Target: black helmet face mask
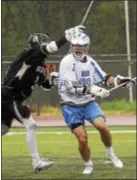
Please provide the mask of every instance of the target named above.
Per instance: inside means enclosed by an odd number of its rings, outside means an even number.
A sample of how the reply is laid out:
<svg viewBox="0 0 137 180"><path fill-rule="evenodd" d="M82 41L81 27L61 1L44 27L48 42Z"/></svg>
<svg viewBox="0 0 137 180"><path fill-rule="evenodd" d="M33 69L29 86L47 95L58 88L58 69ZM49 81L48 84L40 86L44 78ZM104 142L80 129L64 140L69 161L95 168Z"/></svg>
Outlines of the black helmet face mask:
<svg viewBox="0 0 137 180"><path fill-rule="evenodd" d="M33 33L29 36L28 41L28 45L33 48L38 47L42 44L45 43L43 44L48 44L50 41L50 39L48 35L40 33Z"/></svg>

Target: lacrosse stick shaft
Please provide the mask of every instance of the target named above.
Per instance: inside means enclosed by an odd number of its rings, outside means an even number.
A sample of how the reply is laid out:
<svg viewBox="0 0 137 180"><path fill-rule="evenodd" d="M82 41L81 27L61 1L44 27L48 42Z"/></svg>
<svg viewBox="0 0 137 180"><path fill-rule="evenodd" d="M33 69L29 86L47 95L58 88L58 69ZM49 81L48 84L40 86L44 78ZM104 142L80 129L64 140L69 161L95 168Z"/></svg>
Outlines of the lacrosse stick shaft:
<svg viewBox="0 0 137 180"><path fill-rule="evenodd" d="M84 25L85 22L89 13L94 2L93 0L92 0L89 5L87 10L80 24L83 25Z"/></svg>
<svg viewBox="0 0 137 180"><path fill-rule="evenodd" d="M85 13L83 18L80 24L80 25L84 25L85 22L87 18L92 6L94 1L92 0L89 5L86 11L86 13ZM69 49L67 54L69 54L71 50L71 47L69 45Z"/></svg>
<svg viewBox="0 0 137 180"><path fill-rule="evenodd" d="M111 92L117 89L118 89L123 86L127 84L127 82L126 82L124 83L123 83L115 87L110 89L109 92ZM131 79L131 82L136 80L137 78L137 77L135 77Z"/></svg>
<svg viewBox="0 0 137 180"><path fill-rule="evenodd" d="M117 89L118 89L123 86L127 84L127 82L126 82L124 83L123 83L115 87L110 89L109 92L111 92ZM96 96L96 100L98 101L102 100L100 96ZM137 77L135 77L131 79L131 83L132 81L135 82L137 78Z"/></svg>

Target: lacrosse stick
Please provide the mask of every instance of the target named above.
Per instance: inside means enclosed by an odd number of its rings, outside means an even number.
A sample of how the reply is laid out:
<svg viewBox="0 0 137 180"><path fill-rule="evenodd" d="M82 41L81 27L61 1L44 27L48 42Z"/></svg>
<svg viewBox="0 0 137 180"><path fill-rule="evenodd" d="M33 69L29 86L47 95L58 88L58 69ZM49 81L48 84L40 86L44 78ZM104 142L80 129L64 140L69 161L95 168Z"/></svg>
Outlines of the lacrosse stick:
<svg viewBox="0 0 137 180"><path fill-rule="evenodd" d="M127 84L129 83L125 82L117 86L110 89L109 90L110 93L120 88L121 87L122 87ZM137 77L132 78L129 82L130 83L135 84L136 82ZM96 96L96 100L98 101L103 99L99 96Z"/></svg>
<svg viewBox="0 0 137 180"><path fill-rule="evenodd" d="M85 14L84 15L84 16L80 24L80 25L84 25L85 22L87 18L92 6L94 2L94 0L92 0L89 5L87 9ZM69 54L71 51L71 45L69 45L69 49L67 54Z"/></svg>
<svg viewBox="0 0 137 180"><path fill-rule="evenodd" d="M89 13L94 2L93 0L92 0L89 5L87 10L80 24L80 25L84 25L85 22Z"/></svg>

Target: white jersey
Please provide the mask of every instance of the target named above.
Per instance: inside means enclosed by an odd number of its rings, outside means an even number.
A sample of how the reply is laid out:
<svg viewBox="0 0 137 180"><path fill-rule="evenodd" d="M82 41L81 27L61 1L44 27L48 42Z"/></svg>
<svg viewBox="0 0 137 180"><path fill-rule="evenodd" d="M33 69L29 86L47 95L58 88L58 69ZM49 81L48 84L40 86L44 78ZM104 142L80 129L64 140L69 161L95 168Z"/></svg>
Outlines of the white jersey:
<svg viewBox="0 0 137 180"><path fill-rule="evenodd" d="M61 97L61 104L69 104L79 106L86 104L95 100L95 98L88 94L84 94L80 93L72 92L71 89L74 88L74 83L78 82L83 86L88 86L90 87L95 83L102 81L106 75L106 74L100 67L96 62L96 61L89 56L87 54L86 58L86 62L82 62L75 60L75 59L72 54L68 54L61 60L59 70L59 81L58 90L59 94Z"/></svg>

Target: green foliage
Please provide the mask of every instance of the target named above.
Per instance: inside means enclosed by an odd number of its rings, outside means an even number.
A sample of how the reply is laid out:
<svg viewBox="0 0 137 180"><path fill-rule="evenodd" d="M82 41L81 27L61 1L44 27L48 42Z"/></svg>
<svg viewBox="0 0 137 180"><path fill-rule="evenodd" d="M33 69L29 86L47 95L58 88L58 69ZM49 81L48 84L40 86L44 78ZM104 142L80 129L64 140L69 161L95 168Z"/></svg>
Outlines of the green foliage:
<svg viewBox="0 0 137 180"><path fill-rule="evenodd" d="M63 0L55 1L51 1L2 1L2 52L3 56L10 56L15 55L27 45L27 38L31 32L41 32L50 34L51 37L56 39L63 34L65 29L76 25L80 23L87 8L90 1L61 1ZM91 38L92 43L90 52L94 53L126 53L125 32L125 24L124 5L123 1L101 1L95 3L92 8L86 21L87 31ZM136 10L135 1L129 1L129 7L131 39L131 50L133 54L136 50Z"/></svg>
<svg viewBox="0 0 137 180"><path fill-rule="evenodd" d="M130 102L123 99L119 100L114 100L111 102L102 102L100 105L101 107L104 111L113 113L115 112L116 114L123 113L128 114L126 113L131 113L136 114L136 101Z"/></svg>

